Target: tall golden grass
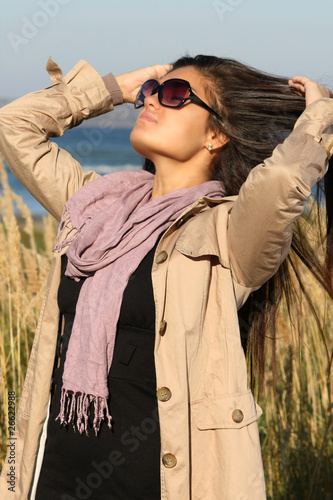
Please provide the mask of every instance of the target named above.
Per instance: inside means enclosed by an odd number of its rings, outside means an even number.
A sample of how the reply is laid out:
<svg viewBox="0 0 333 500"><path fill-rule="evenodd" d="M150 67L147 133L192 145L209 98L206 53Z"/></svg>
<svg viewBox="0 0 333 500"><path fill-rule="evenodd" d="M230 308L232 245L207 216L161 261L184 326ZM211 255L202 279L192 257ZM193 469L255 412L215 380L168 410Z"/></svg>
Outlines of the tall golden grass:
<svg viewBox="0 0 333 500"><path fill-rule="evenodd" d="M264 414L259 421L268 498L275 499L333 500L333 462L332 377L333 337L332 333L333 309L331 301L306 271L301 269L307 284L311 289L325 341L306 301L300 296L294 305L294 317L302 334L300 342L293 341L290 334L291 328L285 305L280 310L276 344L277 382L273 384L272 353L267 352L266 380L265 392L260 401ZM50 263L52 246L56 233L56 223L50 216L44 218L41 224L34 221L29 211L20 198L9 188L4 166L0 159L0 170L2 190L0 201L0 317L1 324L0 345L0 463L2 467L5 454L8 425L8 391L15 390L18 401L22 387L39 310L41 306ZM14 212L15 204L20 214L19 218Z"/></svg>
<svg viewBox="0 0 333 500"><path fill-rule="evenodd" d="M293 307L293 318L302 337L296 339L291 336L291 328L285 303L282 308L277 328L276 355L277 373L273 382L272 362L274 353L267 352L265 392L260 401L264 413L259 422L263 457L266 479L267 495L269 499L312 500L333 500L333 424L332 403L333 313L332 301L318 285L314 278L303 269L303 278L312 293L319 325L306 300L300 295Z"/></svg>
<svg viewBox="0 0 333 500"><path fill-rule="evenodd" d="M0 338L0 469L2 466L5 452L8 433L8 391L15 391L18 402L22 389L33 338L43 297L52 254L52 245L56 232L56 225L51 216L45 217L38 226L34 222L30 213L20 197L15 194L9 187L5 167L0 157L0 179L1 183L0 204L0 321L1 328ZM20 215L16 216L14 212L15 206Z"/></svg>

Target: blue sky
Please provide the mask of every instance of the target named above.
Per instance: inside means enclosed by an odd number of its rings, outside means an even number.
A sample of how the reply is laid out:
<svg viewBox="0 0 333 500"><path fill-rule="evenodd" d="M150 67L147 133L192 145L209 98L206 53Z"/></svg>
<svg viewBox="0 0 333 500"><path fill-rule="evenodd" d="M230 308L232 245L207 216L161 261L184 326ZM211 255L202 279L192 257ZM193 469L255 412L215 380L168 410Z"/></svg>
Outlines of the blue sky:
<svg viewBox="0 0 333 500"><path fill-rule="evenodd" d="M192 55L203 53L235 58L263 70L286 76L304 74L333 87L333 39L332 32L333 0L184 0L140 0L28 0L10 0L2 10L0 22L0 98L14 98L28 92L42 88L51 83L44 67L50 54L66 73L80 58L86 59L103 75L111 71L117 74L146 65L169 62L187 52Z"/></svg>

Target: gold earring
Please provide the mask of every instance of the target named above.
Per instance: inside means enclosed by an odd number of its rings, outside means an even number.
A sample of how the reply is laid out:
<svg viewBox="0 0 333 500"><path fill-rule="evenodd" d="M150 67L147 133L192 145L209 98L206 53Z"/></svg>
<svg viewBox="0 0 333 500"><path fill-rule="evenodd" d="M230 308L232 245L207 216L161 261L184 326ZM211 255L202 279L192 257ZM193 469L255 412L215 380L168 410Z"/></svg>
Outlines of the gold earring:
<svg viewBox="0 0 333 500"><path fill-rule="evenodd" d="M211 151L213 147L213 144L210 142L208 145L208 150Z"/></svg>

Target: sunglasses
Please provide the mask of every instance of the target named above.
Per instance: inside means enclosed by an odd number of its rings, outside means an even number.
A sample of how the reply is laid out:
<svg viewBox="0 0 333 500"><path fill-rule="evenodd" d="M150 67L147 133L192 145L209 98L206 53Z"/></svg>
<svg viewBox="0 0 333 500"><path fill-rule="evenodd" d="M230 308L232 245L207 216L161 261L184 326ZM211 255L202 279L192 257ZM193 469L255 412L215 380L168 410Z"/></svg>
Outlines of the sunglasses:
<svg viewBox="0 0 333 500"><path fill-rule="evenodd" d="M137 109L144 105L145 98L157 93L159 102L162 106L172 108L180 108L186 101L190 100L206 110L218 119L222 121L222 118L211 108L206 104L197 96L193 92L188 81L180 79L170 79L161 84L159 84L155 79L150 79L144 83L139 91L133 106Z"/></svg>

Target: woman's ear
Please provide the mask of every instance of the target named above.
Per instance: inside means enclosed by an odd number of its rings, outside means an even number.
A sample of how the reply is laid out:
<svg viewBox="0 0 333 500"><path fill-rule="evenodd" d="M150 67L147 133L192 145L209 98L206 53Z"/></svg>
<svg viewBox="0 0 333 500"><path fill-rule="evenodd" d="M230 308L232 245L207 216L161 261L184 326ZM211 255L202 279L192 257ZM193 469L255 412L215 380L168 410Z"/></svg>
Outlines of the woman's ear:
<svg viewBox="0 0 333 500"><path fill-rule="evenodd" d="M215 152L223 147L229 140L229 138L222 131L218 130L216 131L211 131L208 135L207 146L206 146L208 150L212 153Z"/></svg>

